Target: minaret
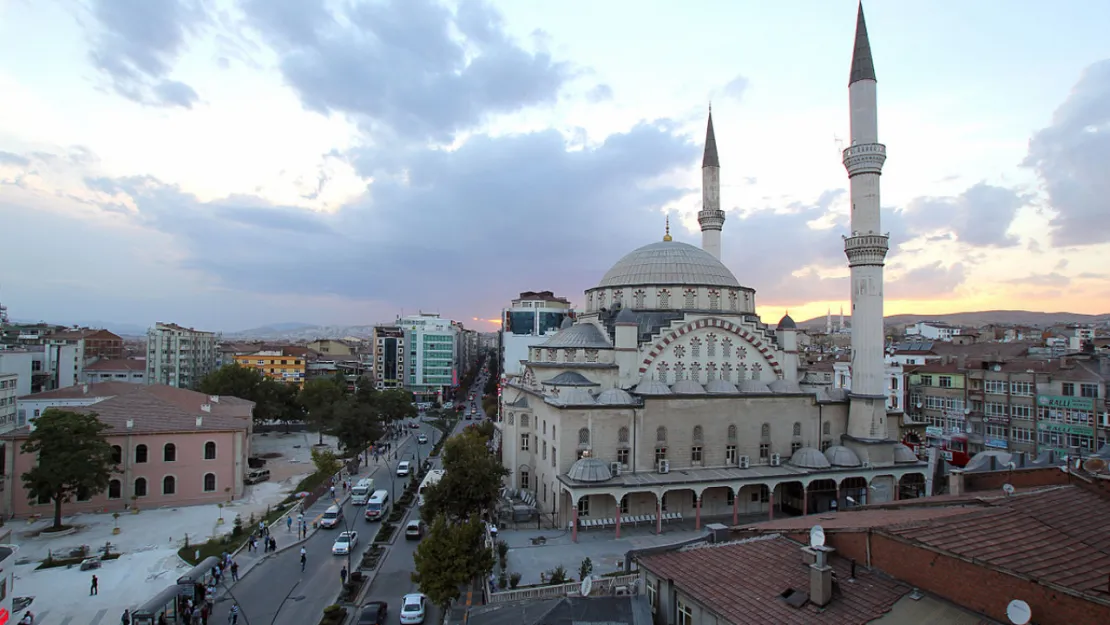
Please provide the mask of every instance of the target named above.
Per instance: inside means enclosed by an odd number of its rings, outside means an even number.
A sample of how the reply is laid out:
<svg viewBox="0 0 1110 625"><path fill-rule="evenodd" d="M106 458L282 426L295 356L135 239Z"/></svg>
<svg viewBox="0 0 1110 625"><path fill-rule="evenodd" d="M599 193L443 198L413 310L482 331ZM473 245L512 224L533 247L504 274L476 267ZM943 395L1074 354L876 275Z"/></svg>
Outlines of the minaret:
<svg viewBox="0 0 1110 625"><path fill-rule="evenodd" d="M838 331L840 333L846 332L847 326L845 323L845 318L844 314L843 305L841 305L840 309Z"/></svg>
<svg viewBox="0 0 1110 625"><path fill-rule="evenodd" d="M861 443L878 442L887 438L884 373L884 306L883 302L884 260L888 250L888 236L880 231L880 176L886 156L886 147L878 141L876 76L861 2L859 6L849 85L851 145L843 151L843 163L849 176L851 207L851 235L843 240L851 274L851 313L852 383L847 433L849 438Z"/></svg>
<svg viewBox="0 0 1110 625"><path fill-rule="evenodd" d="M827 312L826 323L826 334L831 335L833 330L832 322L831 307L829 307Z"/></svg>
<svg viewBox="0 0 1110 625"><path fill-rule="evenodd" d="M702 209L698 214L698 219L702 232L702 248L719 260L721 256L721 233L725 218L725 212L720 209L720 168L710 106L702 167L703 183L703 198Z"/></svg>

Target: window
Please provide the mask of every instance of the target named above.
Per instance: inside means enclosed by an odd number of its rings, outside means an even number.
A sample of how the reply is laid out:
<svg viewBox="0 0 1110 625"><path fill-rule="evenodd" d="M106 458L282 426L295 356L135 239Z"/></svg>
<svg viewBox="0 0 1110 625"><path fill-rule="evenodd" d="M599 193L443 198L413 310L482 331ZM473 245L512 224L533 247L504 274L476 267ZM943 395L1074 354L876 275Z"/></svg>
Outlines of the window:
<svg viewBox="0 0 1110 625"><path fill-rule="evenodd" d="M529 444L530 440L529 435L525 433L520 435L521 440L520 441L520 451L529 451Z"/></svg>
<svg viewBox="0 0 1110 625"><path fill-rule="evenodd" d="M164 462L176 462L176 448L175 444L171 443L167 443L164 447Z"/></svg>
<svg viewBox="0 0 1110 625"><path fill-rule="evenodd" d="M625 427L621 427L618 432L618 443L629 443L629 428Z"/></svg>
<svg viewBox="0 0 1110 625"><path fill-rule="evenodd" d="M520 414L520 426L524 428L530 427L530 419L528 414Z"/></svg>
<svg viewBox="0 0 1110 625"><path fill-rule="evenodd" d="M1062 396L1075 396L1075 387L1074 383L1064 382L1062 385Z"/></svg>
<svg viewBox="0 0 1110 625"><path fill-rule="evenodd" d="M984 389L987 394L1006 394L1007 390L1006 382L1002 380L984 380Z"/></svg>
<svg viewBox="0 0 1110 625"><path fill-rule="evenodd" d="M770 425L766 423L761 426L761 437L767 439L765 438L770 438L771 432Z"/></svg>
<svg viewBox="0 0 1110 625"><path fill-rule="evenodd" d="M1019 418L1031 419L1033 415L1032 406L1019 404L1012 404L1010 407L1012 417Z"/></svg>
<svg viewBox="0 0 1110 625"><path fill-rule="evenodd" d="M800 437L801 435L801 426L800 422L795 422L793 425L793 436L796 437Z"/></svg>
<svg viewBox="0 0 1110 625"><path fill-rule="evenodd" d="M727 436L728 441L735 441L737 438L737 427L734 425L728 425Z"/></svg>
<svg viewBox="0 0 1110 625"><path fill-rule="evenodd" d="M588 428L581 428L578 433L578 441L579 445L588 445L590 441L590 433Z"/></svg>
<svg viewBox="0 0 1110 625"><path fill-rule="evenodd" d="M950 376L943 376L943 375L939 377L939 386L942 388L952 388L953 384L952 377Z"/></svg>
<svg viewBox="0 0 1110 625"><path fill-rule="evenodd" d="M703 442L703 430L702 426L698 425L693 428L693 442L698 443Z"/></svg>
<svg viewBox="0 0 1110 625"><path fill-rule="evenodd" d="M118 465L122 463L122 447L118 445L112 445L112 462Z"/></svg>
<svg viewBox="0 0 1110 625"><path fill-rule="evenodd" d="M1081 397L1088 398L1098 398L1099 395L1098 390L1098 384L1087 384L1085 383L1080 385Z"/></svg>
<svg viewBox="0 0 1110 625"><path fill-rule="evenodd" d="M760 459L765 460L769 459L770 455L770 443L761 443L759 448L760 452Z"/></svg>
<svg viewBox="0 0 1110 625"><path fill-rule="evenodd" d="M657 612L658 596L658 591L656 583L652 579L648 578L646 585L646 594L651 610L653 614Z"/></svg>
<svg viewBox="0 0 1110 625"><path fill-rule="evenodd" d="M213 441L209 441L205 443L204 450L204 460L212 460L216 459L216 443Z"/></svg>
<svg viewBox="0 0 1110 625"><path fill-rule="evenodd" d="M135 464L141 464L147 461L147 454L146 445L135 445Z"/></svg>
<svg viewBox="0 0 1110 625"><path fill-rule="evenodd" d="M630 450L626 448L617 450L617 460L623 467L627 467L629 463Z"/></svg>
<svg viewBox="0 0 1110 625"><path fill-rule="evenodd" d="M162 479L162 495L171 495L177 492L177 478L171 475L168 475Z"/></svg>
<svg viewBox="0 0 1110 625"><path fill-rule="evenodd" d="M661 426L657 428L657 442L661 443L666 442L667 438L667 432L665 427Z"/></svg>
<svg viewBox="0 0 1110 625"><path fill-rule="evenodd" d="M920 385L925 386L933 386L933 375L920 375Z"/></svg>
<svg viewBox="0 0 1110 625"><path fill-rule="evenodd" d="M1003 425L992 424L988 423L985 428L987 437L994 439L1004 439L1008 438L1007 426Z"/></svg>
<svg viewBox="0 0 1110 625"><path fill-rule="evenodd" d="M1011 382L1011 395L1024 396L1028 397L1034 395L1034 389L1031 382Z"/></svg>
<svg viewBox="0 0 1110 625"><path fill-rule="evenodd" d="M556 449L553 445L552 447L551 460L551 465L554 469L555 468L557 464L556 462L557 458L557 453Z"/></svg>
<svg viewBox="0 0 1110 625"><path fill-rule="evenodd" d="M120 499L122 496L122 482L118 479L113 479L109 481L108 490L108 499Z"/></svg>
<svg viewBox="0 0 1110 625"><path fill-rule="evenodd" d="M204 492L216 492L216 475L213 473L205 473L203 481L203 486Z"/></svg>
<svg viewBox="0 0 1110 625"><path fill-rule="evenodd" d="M655 460L657 463L662 460L665 460L667 456L667 448L664 446L657 446L655 449Z"/></svg>
<svg viewBox="0 0 1110 625"><path fill-rule="evenodd" d="M522 470L520 473L520 488L526 490L530 490L530 472L526 470Z"/></svg>
<svg viewBox="0 0 1110 625"><path fill-rule="evenodd" d="M680 598L678 600L678 625L694 625L693 614L693 609Z"/></svg>
<svg viewBox="0 0 1110 625"><path fill-rule="evenodd" d="M542 445L542 459L546 460L547 458L547 442L543 440Z"/></svg>
<svg viewBox="0 0 1110 625"><path fill-rule="evenodd" d="M621 498L619 506L619 510L621 514L628 514L629 508L628 498L629 497L625 496Z"/></svg>
<svg viewBox="0 0 1110 625"><path fill-rule="evenodd" d="M738 460L737 445L731 444L726 446L726 464L731 465L738 465Z"/></svg>
<svg viewBox="0 0 1110 625"><path fill-rule="evenodd" d="M1011 440L1016 443L1032 443L1034 440L1033 432L1032 428L1013 427L1012 429Z"/></svg>
<svg viewBox="0 0 1110 625"><path fill-rule="evenodd" d="M825 421L822 426L823 435L827 436L831 436L831 422Z"/></svg>
<svg viewBox="0 0 1110 625"><path fill-rule="evenodd" d="M590 514L589 496L584 496L578 500L577 507L578 515L581 517L588 517Z"/></svg>
<svg viewBox="0 0 1110 625"><path fill-rule="evenodd" d="M703 460L703 449L701 445L691 447L691 460L692 464L697 465L701 465Z"/></svg>
<svg viewBox="0 0 1110 625"><path fill-rule="evenodd" d="M135 480L134 484L133 493L136 497L143 497L147 496L147 479L140 477Z"/></svg>
<svg viewBox="0 0 1110 625"><path fill-rule="evenodd" d="M801 449L802 445L802 443L798 441L793 441L791 444L791 456L799 450Z"/></svg>

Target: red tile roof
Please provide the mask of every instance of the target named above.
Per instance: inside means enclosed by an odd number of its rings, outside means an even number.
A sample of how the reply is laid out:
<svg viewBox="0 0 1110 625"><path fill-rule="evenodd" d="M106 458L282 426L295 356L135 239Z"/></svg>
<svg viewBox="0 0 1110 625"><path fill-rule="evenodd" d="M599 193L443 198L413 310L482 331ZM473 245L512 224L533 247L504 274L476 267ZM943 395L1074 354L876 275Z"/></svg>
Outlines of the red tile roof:
<svg viewBox="0 0 1110 625"><path fill-rule="evenodd" d="M968 502L969 506L963 507L954 505L906 510L894 509L856 509L779 519L732 528L741 531L756 531L764 533L809 531L814 525L820 525L826 530L842 529L851 530L928 523L938 519L968 514L984 508L979 502Z"/></svg>
<svg viewBox="0 0 1110 625"><path fill-rule="evenodd" d="M99 360L91 365L85 367L85 371L145 371L146 367L146 361L138 359L106 359Z"/></svg>
<svg viewBox="0 0 1110 625"><path fill-rule="evenodd" d="M677 589L729 622L739 625L807 625L813 623L841 625L856 625L869 622L888 612L896 601L912 589L906 585L857 565L855 582L848 582L851 567L847 561L834 555L829 561L840 583L841 595L835 595L833 601L821 609L809 602L801 608L791 607L778 597L788 589L809 593L810 568L802 562L801 544L777 535L772 535L744 541L704 546L643 556L638 565L662 578L674 580Z"/></svg>

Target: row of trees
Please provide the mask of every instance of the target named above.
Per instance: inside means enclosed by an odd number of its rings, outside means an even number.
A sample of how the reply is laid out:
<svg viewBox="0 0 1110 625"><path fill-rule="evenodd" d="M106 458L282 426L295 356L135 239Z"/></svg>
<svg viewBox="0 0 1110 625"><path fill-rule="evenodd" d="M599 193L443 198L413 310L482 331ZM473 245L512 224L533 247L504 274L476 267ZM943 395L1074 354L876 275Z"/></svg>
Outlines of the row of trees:
<svg viewBox="0 0 1110 625"><path fill-rule="evenodd" d="M322 444L324 432L334 434L339 440L341 447L347 450L363 450L379 438L390 423L418 415L411 392L400 389L377 391L369 378L361 378L352 392L342 374L332 378L318 378L307 381L302 388L267 378L256 369L233 364L213 372L201 380L197 389L205 394L234 396L256 402L254 417L257 423L283 423L306 422L318 431Z"/></svg>

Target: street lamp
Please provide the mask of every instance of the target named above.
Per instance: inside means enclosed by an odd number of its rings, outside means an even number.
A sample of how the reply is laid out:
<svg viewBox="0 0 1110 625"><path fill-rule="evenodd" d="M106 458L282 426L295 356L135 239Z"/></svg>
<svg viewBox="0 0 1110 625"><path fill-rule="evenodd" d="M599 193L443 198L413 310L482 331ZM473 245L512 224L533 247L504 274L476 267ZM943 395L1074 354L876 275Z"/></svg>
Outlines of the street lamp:
<svg viewBox="0 0 1110 625"><path fill-rule="evenodd" d="M299 584L299 579L293 586L279 605L271 621L270 625L275 625L277 617L286 601L290 600L292 593ZM296 597L292 597L292 601L300 601L304 599L304 594Z"/></svg>

